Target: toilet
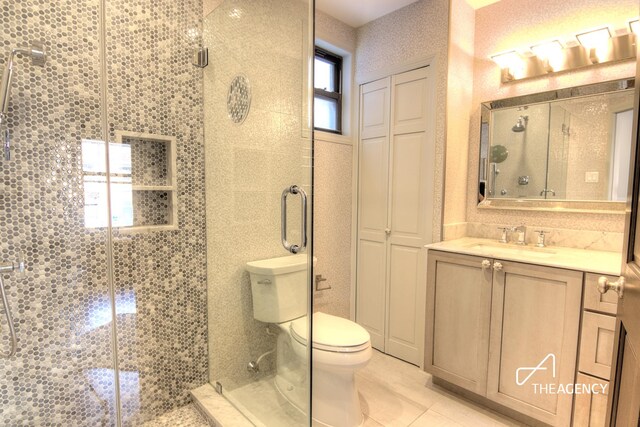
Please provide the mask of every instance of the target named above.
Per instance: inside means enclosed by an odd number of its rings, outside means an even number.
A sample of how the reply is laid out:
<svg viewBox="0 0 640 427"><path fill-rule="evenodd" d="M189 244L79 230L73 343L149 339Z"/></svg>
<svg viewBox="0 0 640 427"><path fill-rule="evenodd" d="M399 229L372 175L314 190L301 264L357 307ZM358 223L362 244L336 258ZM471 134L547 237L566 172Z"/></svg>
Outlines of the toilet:
<svg viewBox="0 0 640 427"><path fill-rule="evenodd" d="M276 324L281 331L278 337L275 384L280 393L293 405L304 411L308 400L308 382L305 363L308 349L307 282L308 255L301 254L250 262L245 266L251 277L254 319L264 322ZM313 378L312 385L313 425L336 427L353 427L362 425L363 417L355 381L355 372L369 363L372 353L369 333L359 325L349 320L317 311L313 316L312 357Z"/></svg>

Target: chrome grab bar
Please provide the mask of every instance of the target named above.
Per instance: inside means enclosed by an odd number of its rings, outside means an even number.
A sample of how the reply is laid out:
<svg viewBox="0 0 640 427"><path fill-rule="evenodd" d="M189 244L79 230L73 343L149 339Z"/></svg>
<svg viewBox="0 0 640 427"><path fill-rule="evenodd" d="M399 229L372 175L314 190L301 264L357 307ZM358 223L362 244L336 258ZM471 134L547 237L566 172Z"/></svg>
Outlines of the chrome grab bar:
<svg viewBox="0 0 640 427"><path fill-rule="evenodd" d="M281 200L281 236L282 244L286 250L294 254L298 253L305 249L307 245L307 236L306 232L307 226L307 195L305 191L296 185L292 185L292 186L285 188L282 193ZM292 244L287 240L287 196L290 194L301 196L301 241L300 245Z"/></svg>
<svg viewBox="0 0 640 427"><path fill-rule="evenodd" d="M18 271L23 273L25 269L25 265L24 261L19 261L17 264L11 263L0 265L0 295L6 319L8 323L11 341L11 346L9 352L0 353L0 357L7 358L13 357L17 351L17 337L9 303L3 281L2 274Z"/></svg>

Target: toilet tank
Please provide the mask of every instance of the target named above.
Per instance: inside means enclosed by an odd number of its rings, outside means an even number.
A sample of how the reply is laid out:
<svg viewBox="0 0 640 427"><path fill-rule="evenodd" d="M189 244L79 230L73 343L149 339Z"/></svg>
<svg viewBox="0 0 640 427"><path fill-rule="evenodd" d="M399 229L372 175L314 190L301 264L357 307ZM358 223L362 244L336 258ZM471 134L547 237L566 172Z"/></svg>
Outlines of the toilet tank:
<svg viewBox="0 0 640 427"><path fill-rule="evenodd" d="M246 264L246 269L250 274L252 293L254 319L268 323L281 323L295 319L307 314L308 270L307 272L308 257L305 253L289 256L250 262Z"/></svg>

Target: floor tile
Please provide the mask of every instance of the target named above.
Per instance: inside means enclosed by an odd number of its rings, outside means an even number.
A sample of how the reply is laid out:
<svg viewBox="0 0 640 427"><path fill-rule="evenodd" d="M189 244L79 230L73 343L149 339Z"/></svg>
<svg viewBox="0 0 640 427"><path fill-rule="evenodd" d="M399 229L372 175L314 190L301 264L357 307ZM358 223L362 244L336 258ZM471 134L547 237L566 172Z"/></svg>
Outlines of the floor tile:
<svg viewBox="0 0 640 427"><path fill-rule="evenodd" d="M208 427L209 425L197 410L193 404L189 404L180 408L170 412L162 416L143 424L143 427Z"/></svg>
<svg viewBox="0 0 640 427"><path fill-rule="evenodd" d="M357 377L356 382L360 396L362 410L370 418L385 426L400 426L404 427L408 426L420 416L427 408L420 406L403 396L395 393L390 390L382 383L375 381L371 381L363 377Z"/></svg>
<svg viewBox="0 0 640 427"><path fill-rule="evenodd" d="M454 421L432 410L429 410L419 417L416 421L411 424L411 427L462 427L461 425Z"/></svg>
<svg viewBox="0 0 640 427"><path fill-rule="evenodd" d="M371 361L364 369L357 374L358 378L362 377L379 383L383 385L390 391L398 394L420 406L426 409L430 408L433 404L445 397L447 395L441 389L429 387L431 380L431 375L425 372L418 367L382 353L375 350Z"/></svg>
<svg viewBox="0 0 640 427"><path fill-rule="evenodd" d="M519 427L524 425L502 415L484 408L459 397L452 395L445 399L441 400L432 406L430 410L446 417L465 427Z"/></svg>

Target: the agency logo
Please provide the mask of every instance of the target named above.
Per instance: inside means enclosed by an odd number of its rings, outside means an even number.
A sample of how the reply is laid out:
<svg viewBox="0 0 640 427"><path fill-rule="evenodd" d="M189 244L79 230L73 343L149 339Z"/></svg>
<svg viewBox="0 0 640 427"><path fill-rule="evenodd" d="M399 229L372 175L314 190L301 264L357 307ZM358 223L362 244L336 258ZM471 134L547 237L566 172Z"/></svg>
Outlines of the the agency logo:
<svg viewBox="0 0 640 427"><path fill-rule="evenodd" d="M548 366L545 366L549 360L551 366L553 379L556 377L556 359L555 354L550 353L542 359L540 363L534 367L521 367L516 370L516 384L521 386L527 383L533 376L536 372L540 371L544 371L548 370ZM528 373L528 375L524 376L524 379L521 379L521 373Z"/></svg>
<svg viewBox="0 0 640 427"><path fill-rule="evenodd" d="M552 353L548 353L536 366L528 367L521 367L516 369L515 381L518 386L523 386L528 383L532 386L535 394L589 394L596 395L598 394L607 395L608 388L608 384L581 384L583 383L557 384L555 381L551 383L544 383L536 382L535 373L551 370L552 378L556 379L556 356Z"/></svg>

